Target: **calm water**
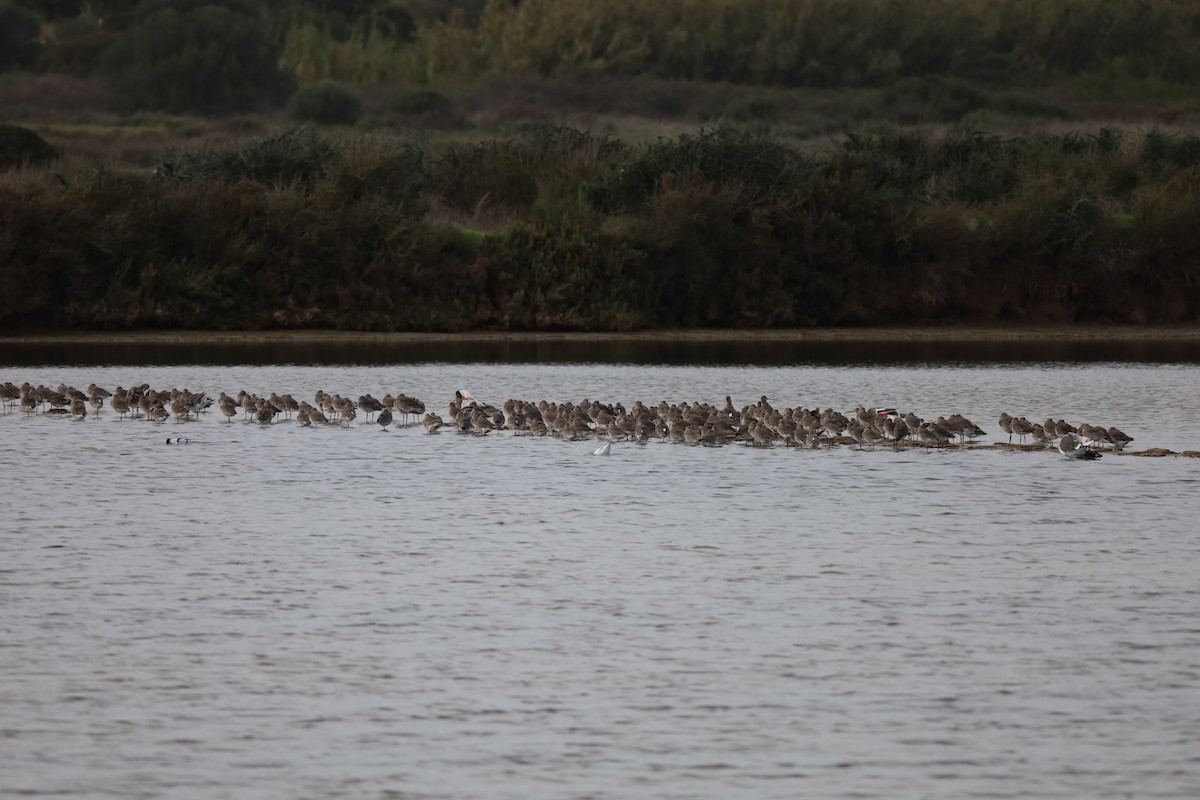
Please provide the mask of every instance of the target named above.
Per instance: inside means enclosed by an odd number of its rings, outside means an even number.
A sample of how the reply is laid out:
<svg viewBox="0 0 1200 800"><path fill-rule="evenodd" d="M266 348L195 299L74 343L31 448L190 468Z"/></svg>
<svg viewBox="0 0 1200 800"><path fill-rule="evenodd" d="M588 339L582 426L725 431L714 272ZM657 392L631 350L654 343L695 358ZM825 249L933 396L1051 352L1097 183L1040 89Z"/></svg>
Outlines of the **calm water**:
<svg viewBox="0 0 1200 800"><path fill-rule="evenodd" d="M0 419L0 454L7 466L0 504L0 795L82 798L393 798L1200 797L1200 460L1117 457L1082 463L1043 453L798 450L616 443L609 458L592 457L594 443L402 430L223 424L215 412L191 424L120 421L110 412L80 422L14 413ZM777 405L894 405L927 416L962 411L998 438L999 412L1118 425L1142 448L1200 449L1194 414L1200 371L1189 356L1140 362L960 360L940 368L915 357L896 367L869 358L838 366L825 358L737 367L644 363L492 363L452 361L269 364L122 354L122 363L1 351L0 382L176 386L208 391L410 393L440 412L459 386L484 399L735 401L742 405L765 393ZM166 436L189 436L195 444L164 446Z"/></svg>

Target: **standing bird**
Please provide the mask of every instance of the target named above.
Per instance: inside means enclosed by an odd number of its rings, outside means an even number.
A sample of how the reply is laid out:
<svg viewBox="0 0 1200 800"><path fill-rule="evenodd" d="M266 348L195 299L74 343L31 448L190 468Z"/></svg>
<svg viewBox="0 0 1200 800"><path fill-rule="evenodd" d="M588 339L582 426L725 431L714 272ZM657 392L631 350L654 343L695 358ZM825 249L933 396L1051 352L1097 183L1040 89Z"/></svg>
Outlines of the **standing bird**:
<svg viewBox="0 0 1200 800"><path fill-rule="evenodd" d="M103 408L104 402L113 394L106 390L91 383L88 389L88 401L98 416Z"/></svg>
<svg viewBox="0 0 1200 800"><path fill-rule="evenodd" d="M0 386L0 400L5 413L17 404L21 396L20 388L11 382L7 382Z"/></svg>
<svg viewBox="0 0 1200 800"><path fill-rule="evenodd" d="M236 416L239 410L239 406L236 401L224 392L219 395L218 405L221 412L226 418L227 423L232 422L232 418Z"/></svg>
<svg viewBox="0 0 1200 800"><path fill-rule="evenodd" d="M1029 422L1026 418L1022 417L1012 421L1010 425L1010 430L1012 434L1018 435L1023 445L1026 437L1033 433L1033 424Z"/></svg>
<svg viewBox="0 0 1200 800"><path fill-rule="evenodd" d="M1009 434L1009 444L1011 444L1013 432L1012 425L1015 419L1006 413L1002 412L999 418L998 424L1002 431Z"/></svg>
<svg viewBox="0 0 1200 800"><path fill-rule="evenodd" d="M131 409L127 394L119 388L109 399L110 407L122 418L129 414Z"/></svg>
<svg viewBox="0 0 1200 800"><path fill-rule="evenodd" d="M395 409L401 413L406 423L409 416L419 416L427 412L424 402L401 393L393 400Z"/></svg>
<svg viewBox="0 0 1200 800"><path fill-rule="evenodd" d="M255 417L258 422L265 425L272 424L274 417L278 412L275 406L265 399L260 399L256 405Z"/></svg>
<svg viewBox="0 0 1200 800"><path fill-rule="evenodd" d="M375 421L381 428L383 430L385 430L392 424L393 418L392 410L386 407L382 407L378 412L378 416Z"/></svg>
<svg viewBox="0 0 1200 800"><path fill-rule="evenodd" d="M364 411L367 421L372 421L372 416L376 413L382 411L385 407L383 403L368 393L359 397L358 402L358 407Z"/></svg>
<svg viewBox="0 0 1200 800"><path fill-rule="evenodd" d="M1118 451L1123 450L1125 446L1134 441L1133 437L1129 436L1114 426L1107 429L1108 437Z"/></svg>

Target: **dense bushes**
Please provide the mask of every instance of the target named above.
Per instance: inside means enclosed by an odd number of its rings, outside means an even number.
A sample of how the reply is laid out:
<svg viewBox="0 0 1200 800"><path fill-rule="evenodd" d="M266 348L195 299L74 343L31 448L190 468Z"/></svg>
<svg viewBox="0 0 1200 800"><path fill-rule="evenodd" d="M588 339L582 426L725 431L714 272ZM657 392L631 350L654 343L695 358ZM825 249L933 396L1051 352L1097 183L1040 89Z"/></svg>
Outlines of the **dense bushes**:
<svg viewBox="0 0 1200 800"><path fill-rule="evenodd" d="M339 82L326 80L302 87L295 92L287 104L287 113L292 119L303 122L314 122L324 124L353 125L361 118L363 110L361 99L353 88Z"/></svg>
<svg viewBox="0 0 1200 800"><path fill-rule="evenodd" d="M259 5L251 0L142 0L135 12L133 26L104 54L104 64L124 105L130 109L209 112L247 109L286 97L288 79L277 66L280 51L261 20Z"/></svg>
<svg viewBox="0 0 1200 800"><path fill-rule="evenodd" d="M275 187L312 187L338 158L329 142L310 129L294 129L277 136L260 140L235 149L204 149L181 153L167 152L155 171L158 176L167 180L180 181L203 179L234 183L244 179Z"/></svg>
<svg viewBox="0 0 1200 800"><path fill-rule="evenodd" d="M35 132L19 126L4 124L0 124L0 171L22 165L39 165L58 157L58 151Z"/></svg>
<svg viewBox="0 0 1200 800"><path fill-rule="evenodd" d="M364 329L623 329L653 326L765 327L940 320L1196 320L1200 290L1200 137L1159 130L1012 138L958 129L940 138L889 128L859 130L825 152L801 154L771 136L721 129L636 147L566 128L535 128L513 139L427 149L386 136L348 136L336 142L306 129L228 149L167 154L154 175L91 170L64 177L30 170L0 184L0 325L35 317L66 326L329 327ZM502 211L507 222L489 233L459 228L488 208Z"/></svg>
<svg viewBox="0 0 1200 800"><path fill-rule="evenodd" d="M282 31L285 61L305 80L329 78L355 83L389 83L479 76L637 76L782 87L890 87L905 79L938 76L986 86L1036 82L1047 77L1076 76L1079 91L1134 100L1148 91L1159 97L1191 97L1200 81L1200 36L1192 4L1168 0L1048 0L1034 4L1023 0L682 0L589 0L585 14L576 5L553 0L490 0L480 14L421 15L415 28L381 17L379 8L368 14L291 14ZM915 96L897 98L903 107L934 108L952 112L975 103L961 84L945 86L950 96L923 96L929 87L916 86ZM729 109L733 119L761 119L770 109L762 104ZM900 86L901 95L908 95L915 86Z"/></svg>
<svg viewBox="0 0 1200 800"><path fill-rule="evenodd" d="M1054 0L1033 4L1020 0L922 0L897 4L891 0L663 0L651 4L633 0L591 0L586 13L556 0L491 0L477 25L431 25L419 31L420 54L429 73L488 71L499 73L550 76L586 72L789 86L887 86L901 78L939 74L977 81L1004 82L1036 70L1073 74L1118 70L1191 87L1200 79L1200 50L1192 6L1167 0Z"/></svg>
<svg viewBox="0 0 1200 800"><path fill-rule="evenodd" d="M1193 3L1175 0L908 0L657 0L589 0L585 8L558 0L485 0L399 4L385 0L88 0L0 0L0 70L34 66L44 45L43 68L83 73L95 68L101 50L111 45L105 64L129 108L201 111L241 108L286 97L290 87L278 64L303 83L332 79L357 86L411 86L460 78L526 77L579 79L638 76L655 79L792 88L883 88L898 119L955 120L983 107L1006 111L987 97L999 87L1066 87L1072 95L1140 101L1190 100L1200 85L1200 32ZM705 110L708 119L772 120L778 104L763 94ZM1015 113L1044 113L1011 96Z"/></svg>

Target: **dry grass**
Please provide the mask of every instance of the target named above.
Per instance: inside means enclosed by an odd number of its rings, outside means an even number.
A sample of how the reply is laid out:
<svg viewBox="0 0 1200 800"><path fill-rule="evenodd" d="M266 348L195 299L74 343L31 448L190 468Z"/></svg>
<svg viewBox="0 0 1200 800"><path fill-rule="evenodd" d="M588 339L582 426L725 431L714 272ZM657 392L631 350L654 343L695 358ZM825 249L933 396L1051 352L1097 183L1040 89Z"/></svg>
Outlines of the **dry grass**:
<svg viewBox="0 0 1200 800"><path fill-rule="evenodd" d="M367 114L359 128L389 130L451 142L478 141L512 134L530 123L568 126L611 135L635 146L725 124L766 126L800 150L812 153L841 140L842 132L881 114L877 90L778 89L709 82L693 82L642 77L629 79L580 76L551 78L495 77L471 81L450 79L433 87L451 99L453 108L423 115L401 116L386 111L389 103L413 86L377 87L363 91ZM30 126L70 158L103 162L115 168L146 168L154 163L163 150L220 146L284 130L291 125L280 111L210 118L139 114L126 119L112 111L111 94L104 80L57 75L11 74L0 79L0 121ZM1076 132L1092 135L1104 127L1147 127L1164 123L1181 132L1200 132L1200 103L1126 105L1073 103L1048 89L1042 99L1065 108L1077 118L1069 121L983 115L973 125L1011 137ZM756 100L764 101L771 110L765 119L738 118L737 110ZM935 136L952 125L922 126Z"/></svg>
<svg viewBox="0 0 1200 800"><path fill-rule="evenodd" d="M0 120L20 124L32 121L82 124L111 116L111 92L106 81L96 78L87 79L58 74L36 75L13 74L4 76L0 83Z"/></svg>

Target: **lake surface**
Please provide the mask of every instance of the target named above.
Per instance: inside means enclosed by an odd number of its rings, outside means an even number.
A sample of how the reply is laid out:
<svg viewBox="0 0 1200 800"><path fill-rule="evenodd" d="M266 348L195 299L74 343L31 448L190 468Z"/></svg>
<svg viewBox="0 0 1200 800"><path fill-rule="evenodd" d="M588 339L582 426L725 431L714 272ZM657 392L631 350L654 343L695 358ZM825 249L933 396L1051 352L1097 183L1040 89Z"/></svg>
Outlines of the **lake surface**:
<svg viewBox="0 0 1200 800"><path fill-rule="evenodd" d="M1200 797L1200 459L1109 456L1094 462L1068 462L1056 453L719 447L615 443L608 458L591 455L597 444L497 433L485 437L360 425L319 429L222 421L216 410L189 424L120 420L111 411L79 421L13 413L0 418L0 455L7 466L0 504L0 795L81 798L391 798ZM1200 371L1189 352L1115 361L1088 354L1028 361L964 352L770 352L757 359L711 351L708 360L653 351L546 359L546 352L421 357L222 353L209 358L151 350L52 354L0 348L0 381L252 392L413 394L441 414L458 387L496 404L506 399L750 402L765 394L777 406L891 405L927 417L961 411L999 440L998 413L1117 425L1136 439L1131 448L1200 449L1195 417Z"/></svg>

